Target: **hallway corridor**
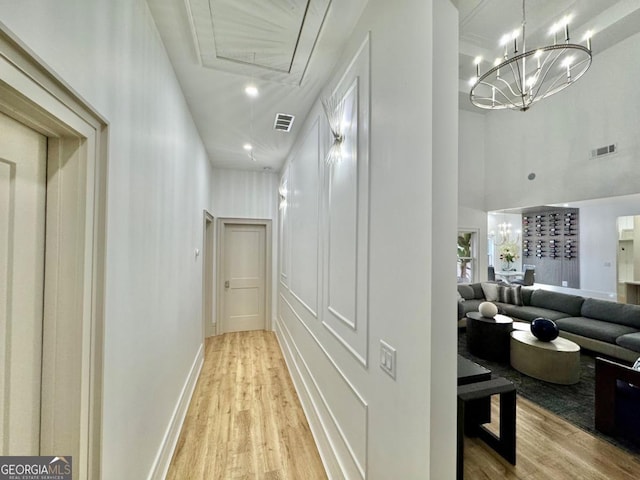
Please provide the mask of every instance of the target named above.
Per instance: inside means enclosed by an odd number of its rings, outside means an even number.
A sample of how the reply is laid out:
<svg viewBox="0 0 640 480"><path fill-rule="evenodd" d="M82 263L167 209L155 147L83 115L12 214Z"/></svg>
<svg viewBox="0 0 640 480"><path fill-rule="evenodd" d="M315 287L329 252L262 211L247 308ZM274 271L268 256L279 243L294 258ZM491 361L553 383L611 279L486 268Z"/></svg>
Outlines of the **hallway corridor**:
<svg viewBox="0 0 640 480"><path fill-rule="evenodd" d="M235 479L296 480L300 479L311 480L327 478L319 455L274 333L263 331L249 331L211 337L206 340L205 361L183 427L167 477L168 480L228 480Z"/></svg>

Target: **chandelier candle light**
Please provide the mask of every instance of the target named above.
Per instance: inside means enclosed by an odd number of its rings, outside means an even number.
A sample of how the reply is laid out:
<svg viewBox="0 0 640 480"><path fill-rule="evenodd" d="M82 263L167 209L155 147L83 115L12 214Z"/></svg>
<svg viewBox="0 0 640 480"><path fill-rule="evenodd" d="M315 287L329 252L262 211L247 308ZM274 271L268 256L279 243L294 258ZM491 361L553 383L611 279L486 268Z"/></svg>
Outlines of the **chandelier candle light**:
<svg viewBox="0 0 640 480"><path fill-rule="evenodd" d="M554 39L554 44L526 51L525 25L526 27L525 0L522 4L522 27L502 37L501 44L504 48L504 55L497 59L490 70L481 75L480 69L482 61L481 57L475 58L476 74L470 81L470 100L477 107L491 110L508 109L527 111L533 103L552 95L575 83L590 68L592 58L590 33L585 36L586 46L570 43L569 24L571 18L567 16L553 26L550 32ZM564 37L564 43L558 43L559 31ZM509 49L512 45L514 55L509 59Z"/></svg>
<svg viewBox="0 0 640 480"><path fill-rule="evenodd" d="M512 229L512 224L504 222L498 225L498 237L494 239L494 244L497 246L508 244L515 244L519 243L521 231L517 229L515 237L513 236Z"/></svg>

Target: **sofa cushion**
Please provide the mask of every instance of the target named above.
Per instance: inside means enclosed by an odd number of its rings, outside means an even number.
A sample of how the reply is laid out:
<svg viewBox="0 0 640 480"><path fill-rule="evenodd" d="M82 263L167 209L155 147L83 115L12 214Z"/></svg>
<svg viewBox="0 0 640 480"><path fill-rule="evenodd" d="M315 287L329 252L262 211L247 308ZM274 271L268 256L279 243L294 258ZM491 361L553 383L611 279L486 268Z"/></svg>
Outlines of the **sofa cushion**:
<svg viewBox="0 0 640 480"><path fill-rule="evenodd" d="M536 318L541 317L550 319L555 321L556 319L566 317L565 313L532 306L519 306L502 303L498 303L499 309L507 315L518 319L525 320L530 322Z"/></svg>
<svg viewBox="0 0 640 480"><path fill-rule="evenodd" d="M620 346L624 348L638 352L640 352L640 332L633 332L635 333L630 333L619 336L616 340L616 343Z"/></svg>
<svg viewBox="0 0 640 480"><path fill-rule="evenodd" d="M616 339L623 335L636 332L636 330L631 327L585 317L568 317L555 320L561 331L565 331L579 335L613 344L616 344Z"/></svg>
<svg viewBox="0 0 640 480"><path fill-rule="evenodd" d="M583 297L556 292L538 289L532 293L530 301L530 306L563 312L568 315L563 315L565 316L576 317L581 315L581 308L585 300Z"/></svg>
<svg viewBox="0 0 640 480"><path fill-rule="evenodd" d="M473 288L472 288L470 284L458 284L457 287L458 292L461 297L465 300L469 300L474 298L475 293Z"/></svg>
<svg viewBox="0 0 640 480"><path fill-rule="evenodd" d="M481 283L472 283L470 285L474 292L474 299L484 299L484 292L482 288Z"/></svg>
<svg viewBox="0 0 640 480"><path fill-rule="evenodd" d="M582 306L581 315L587 317L633 327L637 330L640 330L640 305L623 304L610 301L587 298Z"/></svg>
<svg viewBox="0 0 640 480"><path fill-rule="evenodd" d="M523 287L522 289L521 287L521 291L523 302L523 304L527 306L531 305L531 298L532 294L535 289L527 287Z"/></svg>
<svg viewBox="0 0 640 480"><path fill-rule="evenodd" d="M522 306L523 302L521 291L521 285L517 285L513 286L498 286L498 302Z"/></svg>
<svg viewBox="0 0 640 480"><path fill-rule="evenodd" d="M481 286L484 293L484 297L487 301L494 302L499 301L499 290L500 286L496 283L486 282L482 282Z"/></svg>
<svg viewBox="0 0 640 480"><path fill-rule="evenodd" d="M459 319L464 318L468 312L477 312L480 304L486 300L482 299L470 299L465 301L458 304L458 313Z"/></svg>

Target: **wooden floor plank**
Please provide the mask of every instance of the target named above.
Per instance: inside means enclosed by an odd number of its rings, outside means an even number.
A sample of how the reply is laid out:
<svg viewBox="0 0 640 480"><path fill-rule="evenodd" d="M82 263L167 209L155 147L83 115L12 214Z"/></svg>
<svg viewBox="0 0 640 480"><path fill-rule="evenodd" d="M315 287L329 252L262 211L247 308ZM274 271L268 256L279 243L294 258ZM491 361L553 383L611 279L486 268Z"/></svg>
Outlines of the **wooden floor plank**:
<svg viewBox="0 0 640 480"><path fill-rule="evenodd" d="M511 465L479 439L465 437L465 456L464 460L465 480L490 480L499 479L522 480L637 480L640 476L640 457L628 453L593 435L578 428L561 418L522 397L517 397L517 451L516 466ZM496 395L492 399L492 419L499 418L498 399ZM490 429L497 432L497 425L491 424Z"/></svg>
<svg viewBox="0 0 640 480"><path fill-rule="evenodd" d="M327 479L321 460L274 334L270 332L258 331L225 334L207 339L205 349L205 360L167 476L167 480L205 479L210 480L253 479L276 480Z"/></svg>

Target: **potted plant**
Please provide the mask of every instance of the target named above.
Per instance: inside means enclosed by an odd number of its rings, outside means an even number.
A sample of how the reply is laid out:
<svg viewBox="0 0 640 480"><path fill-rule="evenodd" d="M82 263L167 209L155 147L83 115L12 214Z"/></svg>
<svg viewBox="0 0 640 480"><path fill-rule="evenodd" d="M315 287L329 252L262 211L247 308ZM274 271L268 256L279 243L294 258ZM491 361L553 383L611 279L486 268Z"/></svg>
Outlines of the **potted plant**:
<svg viewBox="0 0 640 480"><path fill-rule="evenodd" d="M518 245L510 243L500 246L499 253L499 257L503 263L503 270L508 271L512 269L512 263L516 261L519 258L518 253Z"/></svg>

